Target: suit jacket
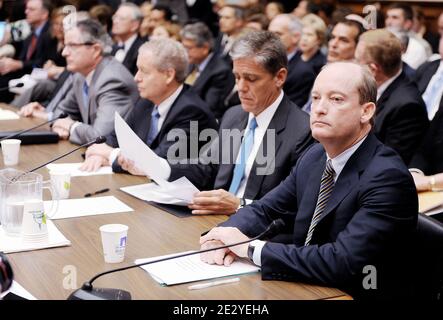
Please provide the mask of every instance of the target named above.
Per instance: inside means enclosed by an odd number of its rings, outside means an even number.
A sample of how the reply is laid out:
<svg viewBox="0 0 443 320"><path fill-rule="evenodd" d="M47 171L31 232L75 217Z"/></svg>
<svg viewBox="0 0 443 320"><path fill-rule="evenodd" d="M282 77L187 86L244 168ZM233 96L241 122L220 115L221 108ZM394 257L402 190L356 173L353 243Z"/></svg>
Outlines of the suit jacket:
<svg viewBox="0 0 443 320"><path fill-rule="evenodd" d="M122 63L130 72L133 76L137 73L138 69L136 64L138 55L138 51L141 46L142 45L148 40L139 36L137 36L136 40L135 40L126 54L126 55ZM117 51L117 45L114 45L111 54L113 57Z"/></svg>
<svg viewBox="0 0 443 320"><path fill-rule="evenodd" d="M418 201L414 183L405 165L395 152L378 141L372 133L367 138L349 159L339 176L324 210L315 229L309 246L304 245L316 205L322 174L325 168L326 154L322 145L316 143L301 157L287 179L263 198L240 210L221 226L234 226L250 237L257 235L266 229L272 220L282 218L286 221L286 229L293 233L293 243L289 245L275 242L267 242L261 252L261 261L262 279L269 280L298 281L338 287L348 292L356 298L371 296L377 298L400 298L411 294L409 278L410 264L406 263L417 222ZM363 289L363 280L367 273L364 268L369 265L376 266L377 290L367 290Z"/></svg>
<svg viewBox="0 0 443 320"><path fill-rule="evenodd" d="M322 53L320 49L316 52L316 53L310 60L306 61L306 62L312 66L316 75L318 75L321 70L323 67L327 62L326 56Z"/></svg>
<svg viewBox="0 0 443 320"><path fill-rule="evenodd" d="M313 68L309 63L305 62L301 59L301 52L297 52L291 59L288 63L288 73L286 81L284 85L283 89L285 93L290 99L290 100L296 104L301 108L308 100L310 92L312 88L316 75Z"/></svg>
<svg viewBox="0 0 443 320"><path fill-rule="evenodd" d="M310 133L308 115L298 108L285 96L276 111L268 127L275 130L275 152L269 144L273 140L267 141L271 131L267 130L257 155L264 155L268 159L256 158L252 167L246 186L244 197L248 199L257 199L262 197L282 181L288 174L300 155L313 140ZM204 162L197 164L181 164L171 165L171 180L185 176L200 189L216 189L221 188L229 191L236 160L241 145L241 141L232 142L230 138L226 136L226 130L236 130L243 131L247 125L249 113L245 112L240 105L229 109L224 116L219 129L219 139L210 142L208 153L216 156L218 163L203 164Z"/></svg>
<svg viewBox="0 0 443 320"><path fill-rule="evenodd" d="M56 56L57 48L57 41L51 37L50 32L50 25L48 21L44 26L39 37L38 37L35 50L28 61L26 61L26 57L32 38L32 34L27 37L23 42L22 50L19 53L17 58L23 62L23 74L31 72L34 67L42 67L45 62L51 57Z"/></svg>
<svg viewBox="0 0 443 320"><path fill-rule="evenodd" d="M231 68L228 64L215 54L214 53L206 66L200 74L193 85L192 90L198 94L208 105L217 119L221 119L226 109L224 102L225 99L232 90L235 84L235 79Z"/></svg>
<svg viewBox="0 0 443 320"><path fill-rule="evenodd" d="M383 93L380 97L377 102L374 131L378 139L398 152L406 164L408 164L422 139L429 125L426 108L424 103L416 86L407 77L403 70L399 77L394 80Z"/></svg>
<svg viewBox="0 0 443 320"><path fill-rule="evenodd" d="M190 125L191 121L198 121L198 131L192 134L199 134L202 130L210 128L216 130L217 126L216 120L208 108L205 102L200 99L195 93L189 90L189 86L186 85L172 105L157 135L153 141L149 146L157 155L163 158L167 158L168 151L172 145L176 143L176 140L168 141L168 134L173 130L183 130L186 134L186 138L179 141L187 152L186 158L190 153L191 139L191 133ZM151 121L151 114L155 105L151 101L140 98L126 120L128 124L131 128L142 140L146 142L149 134ZM118 147L118 141L114 130L107 138L107 144L113 147ZM115 160L112 167L115 172L124 172Z"/></svg>
<svg viewBox="0 0 443 320"><path fill-rule="evenodd" d="M114 113L117 112L123 117L127 115L133 107L138 97L138 91L132 76L124 66L112 57L103 57L102 61L98 64L94 72L89 90L89 106L84 106L83 87L86 78L79 73L74 74L72 88L64 99L60 103L54 114L56 116L64 111L74 120L81 122L73 131L70 136L70 141L77 144L82 144L92 140L98 136L110 134L114 128Z"/></svg>
<svg viewBox="0 0 443 320"><path fill-rule="evenodd" d="M442 59L438 59L440 60L437 60L425 63L417 69L415 77L415 83L416 83L419 90L420 94L423 94L425 92L428 85L431 79L438 69Z"/></svg>
<svg viewBox="0 0 443 320"><path fill-rule="evenodd" d="M422 170L427 175L431 175L443 172L443 97L440 102L439 109L432 120L428 130L417 151L414 155L409 165L410 168L416 168Z"/></svg>

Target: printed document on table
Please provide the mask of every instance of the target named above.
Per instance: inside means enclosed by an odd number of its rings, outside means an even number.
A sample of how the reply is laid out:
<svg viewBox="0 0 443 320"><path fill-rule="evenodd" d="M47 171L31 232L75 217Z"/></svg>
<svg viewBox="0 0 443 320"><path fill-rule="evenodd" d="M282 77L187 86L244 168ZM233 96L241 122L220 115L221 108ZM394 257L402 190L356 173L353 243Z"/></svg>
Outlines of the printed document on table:
<svg viewBox="0 0 443 320"><path fill-rule="evenodd" d="M90 172L82 171L79 169L82 164L83 163L51 163L53 164L49 164L45 167L50 171L52 170L56 171L60 171L68 173L70 173L71 177L84 176L105 175L109 174L113 174L112 168L111 166L107 166L99 168L100 169L95 172Z"/></svg>
<svg viewBox="0 0 443 320"><path fill-rule="evenodd" d="M261 268L245 260L235 260L229 267L217 265L211 265L201 261L199 254L184 257L151 264L141 267L146 271L158 282L163 285L171 285L230 276L258 272L259 272ZM144 259L139 259L134 262L137 264L142 263L166 257L178 255L183 253L174 254Z"/></svg>
<svg viewBox="0 0 443 320"><path fill-rule="evenodd" d="M149 183L145 184L122 187L119 189L141 200L147 201L151 201L159 203L175 205L180 205L184 206L188 204L188 202L177 198L170 194L164 193L161 187L155 183Z"/></svg>
<svg viewBox="0 0 443 320"><path fill-rule="evenodd" d="M21 118L14 112L9 110L1 109L0 107L0 120L15 120Z"/></svg>
<svg viewBox="0 0 443 320"><path fill-rule="evenodd" d="M51 214L51 206L54 201L44 201L45 212L49 215L48 217L52 220L70 218L105 214L118 213L134 211L133 209L115 197L113 196L105 196L103 197L96 197L73 199L59 200L58 207L55 214Z"/></svg>

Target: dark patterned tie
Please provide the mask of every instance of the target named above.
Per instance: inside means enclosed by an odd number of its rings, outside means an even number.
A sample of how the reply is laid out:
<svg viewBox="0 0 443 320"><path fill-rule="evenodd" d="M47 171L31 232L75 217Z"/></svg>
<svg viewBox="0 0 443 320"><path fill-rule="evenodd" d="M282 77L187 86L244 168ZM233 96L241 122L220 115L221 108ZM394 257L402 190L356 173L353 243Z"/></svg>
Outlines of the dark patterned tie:
<svg viewBox="0 0 443 320"><path fill-rule="evenodd" d="M317 225L330 197L333 190L334 184L334 176L335 172L332 165L332 161L329 159L326 164L326 167L324 171L322 176L319 194L317 201L316 207L314 213L307 235L305 243L305 246L309 245L311 241L314 230Z"/></svg>
<svg viewBox="0 0 443 320"><path fill-rule="evenodd" d="M33 33L31 39L30 44L29 44L26 56L26 61L29 61L34 53L36 49L38 38L35 33Z"/></svg>

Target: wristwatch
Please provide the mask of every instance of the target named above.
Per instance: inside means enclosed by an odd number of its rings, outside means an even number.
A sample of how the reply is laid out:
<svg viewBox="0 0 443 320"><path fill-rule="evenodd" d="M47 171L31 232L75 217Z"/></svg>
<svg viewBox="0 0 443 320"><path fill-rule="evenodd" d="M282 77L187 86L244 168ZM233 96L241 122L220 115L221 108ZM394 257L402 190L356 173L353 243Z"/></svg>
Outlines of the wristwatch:
<svg viewBox="0 0 443 320"><path fill-rule="evenodd" d="M239 208L242 208L246 206L246 202L245 198L240 198L240 203Z"/></svg>
<svg viewBox="0 0 443 320"><path fill-rule="evenodd" d="M248 246L248 249L247 254L249 259L253 262L253 256L256 244L257 244L257 240L253 240L255 241L250 242Z"/></svg>

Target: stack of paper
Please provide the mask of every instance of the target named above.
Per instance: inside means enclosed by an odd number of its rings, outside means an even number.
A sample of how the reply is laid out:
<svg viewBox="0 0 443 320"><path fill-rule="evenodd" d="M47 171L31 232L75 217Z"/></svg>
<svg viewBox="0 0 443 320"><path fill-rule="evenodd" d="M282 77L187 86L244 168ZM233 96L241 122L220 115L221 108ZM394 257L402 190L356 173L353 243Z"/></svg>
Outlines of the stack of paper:
<svg viewBox="0 0 443 320"><path fill-rule="evenodd" d="M0 109L0 120L14 120L19 119L19 117L15 112L8 110Z"/></svg>
<svg viewBox="0 0 443 320"><path fill-rule="evenodd" d="M210 279L255 272L259 272L260 268L244 260L235 260L229 267L217 265L211 265L201 261L198 253L196 254L180 258L168 260L163 262L155 263L141 267L146 271L159 283L163 285L171 285ZM136 260L135 263L137 264L177 255L182 254L182 253L174 254L157 257Z"/></svg>
<svg viewBox="0 0 443 320"><path fill-rule="evenodd" d="M48 170L61 171L68 173L70 173L71 177L80 176L89 176L98 175L113 174L112 168L109 166L101 167L98 171L94 172L88 172L79 170L79 167L83 164L81 163L60 163L54 164L48 164L46 167Z"/></svg>
<svg viewBox="0 0 443 320"><path fill-rule="evenodd" d="M52 220L96 215L126 212L134 211L133 209L115 197L113 196L106 196L104 197L96 197L77 199L73 199L59 200L58 207L55 214L51 214L51 206L53 205L53 201L44 201L45 211Z"/></svg>
<svg viewBox="0 0 443 320"><path fill-rule="evenodd" d="M27 251L36 250L55 247L65 246L69 246L71 243L57 228L52 221L47 220L48 237L40 242L29 242L25 241L22 237L11 237L6 234L2 227L0 227L0 251L7 253Z"/></svg>

